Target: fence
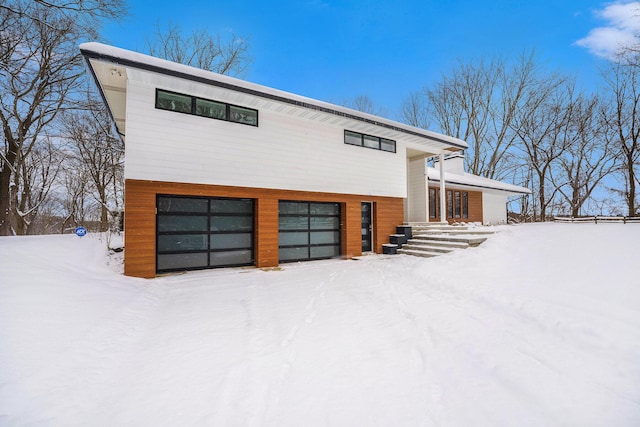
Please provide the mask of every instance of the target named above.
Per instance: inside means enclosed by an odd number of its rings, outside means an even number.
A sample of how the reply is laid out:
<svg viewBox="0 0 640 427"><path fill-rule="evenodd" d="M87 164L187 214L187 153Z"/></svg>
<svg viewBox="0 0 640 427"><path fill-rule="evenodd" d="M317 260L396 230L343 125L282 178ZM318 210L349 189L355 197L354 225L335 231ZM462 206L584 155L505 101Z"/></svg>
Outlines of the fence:
<svg viewBox="0 0 640 427"><path fill-rule="evenodd" d="M594 222L596 225L598 222L605 223L619 223L621 222L625 224L628 223L640 223L640 217L616 216L589 216L587 217L555 217L554 220L556 222L566 222L575 223Z"/></svg>

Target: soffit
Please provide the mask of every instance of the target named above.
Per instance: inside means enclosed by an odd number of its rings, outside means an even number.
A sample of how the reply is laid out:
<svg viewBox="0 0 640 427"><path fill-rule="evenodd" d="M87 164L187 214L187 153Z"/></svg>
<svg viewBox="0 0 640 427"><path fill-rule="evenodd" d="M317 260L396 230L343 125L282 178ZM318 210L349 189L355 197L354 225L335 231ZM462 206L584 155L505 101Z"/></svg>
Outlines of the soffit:
<svg viewBox="0 0 640 427"><path fill-rule="evenodd" d="M115 123L119 134L126 135L126 94L127 74L125 68L116 64L103 62L95 59L90 59L91 68L105 101L108 105L110 112Z"/></svg>

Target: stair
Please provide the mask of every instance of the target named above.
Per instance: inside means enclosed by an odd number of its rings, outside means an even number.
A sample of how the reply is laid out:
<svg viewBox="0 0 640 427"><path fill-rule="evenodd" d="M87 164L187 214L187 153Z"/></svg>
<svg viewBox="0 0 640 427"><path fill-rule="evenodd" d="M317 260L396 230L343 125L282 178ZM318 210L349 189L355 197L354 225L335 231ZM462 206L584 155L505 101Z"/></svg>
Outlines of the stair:
<svg viewBox="0 0 640 427"><path fill-rule="evenodd" d="M469 227L465 225L453 225L437 223L416 223L412 224L406 224L402 227L412 226L406 239L402 239L398 234L394 235L392 242L396 242L404 240L398 247L395 253L423 257L432 257L442 255L456 250L469 248L478 246L495 232L490 229L485 229L478 227ZM402 229L398 227L399 233Z"/></svg>

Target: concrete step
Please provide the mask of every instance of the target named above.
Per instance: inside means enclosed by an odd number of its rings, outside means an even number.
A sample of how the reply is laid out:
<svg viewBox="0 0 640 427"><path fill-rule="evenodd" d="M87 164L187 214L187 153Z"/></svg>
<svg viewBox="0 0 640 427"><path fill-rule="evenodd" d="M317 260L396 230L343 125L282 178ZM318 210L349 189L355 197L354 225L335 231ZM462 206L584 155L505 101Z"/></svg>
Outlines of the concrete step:
<svg viewBox="0 0 640 427"><path fill-rule="evenodd" d="M489 229L477 227L469 227L465 225L452 225L440 223L404 223L411 226L412 238L408 239L401 247L397 249L397 253L428 258L445 254L457 250L472 247L476 247L486 240L490 236L496 232ZM400 240L400 236L392 235L392 240Z"/></svg>
<svg viewBox="0 0 640 427"><path fill-rule="evenodd" d="M417 227L412 227L412 233L415 234L430 232L435 232L464 231L469 229L465 226L455 226L457 227L449 226L432 226L428 227L422 226Z"/></svg>
<svg viewBox="0 0 640 427"><path fill-rule="evenodd" d="M436 245L418 244L413 244L409 243L404 245L402 249L410 250L427 252L448 253L456 250L461 248L441 246Z"/></svg>
<svg viewBox="0 0 640 427"><path fill-rule="evenodd" d="M442 253L436 252L421 251L417 250L404 249L400 249L396 252L399 254L403 254L421 257L428 258L437 256L442 255Z"/></svg>
<svg viewBox="0 0 640 427"><path fill-rule="evenodd" d="M435 234L433 235L415 235L412 240L431 241L450 242L467 243L469 246L473 247L477 246L483 242L487 240L487 237L475 236L466 236L444 235Z"/></svg>
<svg viewBox="0 0 640 427"><path fill-rule="evenodd" d="M433 236L438 237L460 237L467 238L484 237L485 239L493 235L494 232L468 231L446 231L442 231L424 232L414 233L413 238L420 237L429 237Z"/></svg>
<svg viewBox="0 0 640 427"><path fill-rule="evenodd" d="M466 242L460 242L441 240L416 239L415 239L411 239L406 243L408 244L422 246L428 245L431 246L443 247L453 249L465 249L469 247L469 244Z"/></svg>

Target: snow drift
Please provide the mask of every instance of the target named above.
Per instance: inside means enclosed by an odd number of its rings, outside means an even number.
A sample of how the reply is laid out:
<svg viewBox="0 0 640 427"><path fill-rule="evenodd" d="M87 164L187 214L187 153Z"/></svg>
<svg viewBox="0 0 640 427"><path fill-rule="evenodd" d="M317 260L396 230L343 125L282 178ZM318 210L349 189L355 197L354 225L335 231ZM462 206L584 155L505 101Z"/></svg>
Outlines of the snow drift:
<svg viewBox="0 0 640 427"><path fill-rule="evenodd" d="M551 426L630 426L640 424L640 275L637 252L640 224L545 224L507 227L481 246L428 260L403 256L369 256L353 261L334 260L282 265L282 270L233 269L193 272L146 280L123 277L98 236L0 237L0 424L10 426L35 425L58 426L301 426Z"/></svg>

